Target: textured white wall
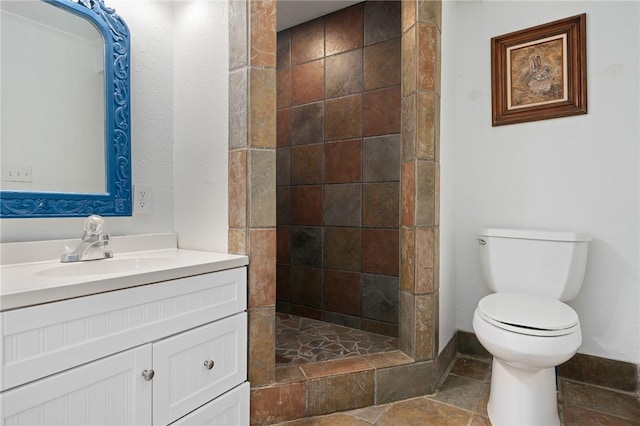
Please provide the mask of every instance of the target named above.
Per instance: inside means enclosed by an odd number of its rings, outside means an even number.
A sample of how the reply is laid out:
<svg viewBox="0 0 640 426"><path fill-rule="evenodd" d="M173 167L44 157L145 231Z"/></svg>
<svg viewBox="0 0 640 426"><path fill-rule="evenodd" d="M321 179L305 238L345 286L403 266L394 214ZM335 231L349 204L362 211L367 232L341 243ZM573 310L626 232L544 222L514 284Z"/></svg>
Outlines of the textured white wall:
<svg viewBox="0 0 640 426"><path fill-rule="evenodd" d="M476 230L483 225L588 231L593 235L584 285L580 294L571 304L579 314L584 338L579 352L625 361L640 363L640 243L639 133L640 101L639 74L640 2L591 2L481 1L446 4L443 41L443 92L456 97L442 104L442 143L450 152L443 161L443 212L450 202L455 204L455 278L457 282L457 328L472 332L472 315L479 299L488 292L482 281L476 251ZM583 13L587 12L588 90L589 113L585 115L491 128L490 37ZM452 162L456 173L444 172ZM455 33L455 40L445 36L449 32Z"/></svg>
<svg viewBox="0 0 640 426"><path fill-rule="evenodd" d="M220 251L227 251L228 155L228 10L226 1L202 1L198 2L176 2L174 12L175 20L174 43L174 94L175 140L174 145L175 229L178 234L179 247L185 248Z"/></svg>

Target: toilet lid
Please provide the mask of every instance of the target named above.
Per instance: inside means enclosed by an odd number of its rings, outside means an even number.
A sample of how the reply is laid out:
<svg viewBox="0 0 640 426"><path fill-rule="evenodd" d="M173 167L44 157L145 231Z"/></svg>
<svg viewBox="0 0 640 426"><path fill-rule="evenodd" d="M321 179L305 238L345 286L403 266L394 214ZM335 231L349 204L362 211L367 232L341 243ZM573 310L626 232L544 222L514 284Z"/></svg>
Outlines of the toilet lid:
<svg viewBox="0 0 640 426"><path fill-rule="evenodd" d="M554 336L572 333L579 322L577 314L572 308L556 299L542 296L516 293L495 293L482 298L478 305L478 311L482 317L496 326L524 334Z"/></svg>

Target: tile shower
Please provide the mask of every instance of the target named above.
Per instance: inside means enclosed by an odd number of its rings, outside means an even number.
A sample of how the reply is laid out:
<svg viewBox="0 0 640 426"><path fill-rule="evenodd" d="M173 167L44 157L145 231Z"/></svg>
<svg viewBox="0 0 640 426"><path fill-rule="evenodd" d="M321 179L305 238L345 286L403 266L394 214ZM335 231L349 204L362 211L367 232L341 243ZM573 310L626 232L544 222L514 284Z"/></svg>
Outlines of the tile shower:
<svg viewBox="0 0 640 426"><path fill-rule="evenodd" d="M277 34L277 188L277 311L307 317L389 336L398 336L401 148L401 2L370 2L361 3Z"/></svg>

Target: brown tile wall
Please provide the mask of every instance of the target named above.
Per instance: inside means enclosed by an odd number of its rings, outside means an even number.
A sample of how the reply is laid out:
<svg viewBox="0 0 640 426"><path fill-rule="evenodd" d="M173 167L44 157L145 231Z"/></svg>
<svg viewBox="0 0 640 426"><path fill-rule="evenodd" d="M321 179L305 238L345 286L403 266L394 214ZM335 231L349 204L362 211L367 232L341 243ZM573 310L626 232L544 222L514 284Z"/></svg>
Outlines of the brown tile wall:
<svg viewBox="0 0 640 426"><path fill-rule="evenodd" d="M279 33L277 37L277 168L277 310L344 324L383 334L397 335L399 279L401 144L401 50L401 2L364 2Z"/></svg>

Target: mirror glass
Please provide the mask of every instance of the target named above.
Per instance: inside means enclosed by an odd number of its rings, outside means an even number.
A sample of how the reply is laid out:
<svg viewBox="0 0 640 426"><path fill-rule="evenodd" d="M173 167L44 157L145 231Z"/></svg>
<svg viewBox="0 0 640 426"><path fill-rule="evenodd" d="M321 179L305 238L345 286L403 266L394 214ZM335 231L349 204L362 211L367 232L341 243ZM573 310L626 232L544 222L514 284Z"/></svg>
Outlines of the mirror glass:
<svg viewBox="0 0 640 426"><path fill-rule="evenodd" d="M1 58L1 154L2 176L0 187L1 217L33 217L84 216L94 213L109 216L131 215L129 100L129 31L123 20L101 0L4 0L0 2Z"/></svg>

